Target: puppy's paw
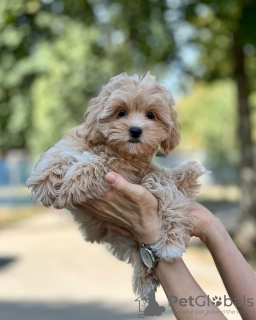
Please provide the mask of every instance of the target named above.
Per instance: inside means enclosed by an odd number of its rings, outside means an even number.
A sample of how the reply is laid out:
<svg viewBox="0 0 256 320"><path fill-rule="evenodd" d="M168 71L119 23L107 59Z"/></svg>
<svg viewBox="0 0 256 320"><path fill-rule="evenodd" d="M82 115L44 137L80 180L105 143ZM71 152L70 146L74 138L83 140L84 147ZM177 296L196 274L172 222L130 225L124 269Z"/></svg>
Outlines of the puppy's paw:
<svg viewBox="0 0 256 320"><path fill-rule="evenodd" d="M185 173L192 178L197 178L207 173L211 173L210 171L206 170L200 162L196 160L190 160L188 161L181 166L184 168Z"/></svg>
<svg viewBox="0 0 256 320"><path fill-rule="evenodd" d="M51 180L39 181L33 181L33 177L28 179L27 183L27 187L28 187L32 194L32 199L34 203L37 203L41 202L45 207L48 207L52 205L58 195L58 188L57 183L53 184Z"/></svg>
<svg viewBox="0 0 256 320"><path fill-rule="evenodd" d="M84 192L79 188L79 184L75 182L72 180L67 180L63 185L60 191L59 195L56 199L54 203L54 207L58 209L72 207L74 208L75 206L86 202L87 198Z"/></svg>
<svg viewBox="0 0 256 320"><path fill-rule="evenodd" d="M178 189L185 195L190 198L195 198L199 191L200 186L200 182L198 181L199 177L206 173L211 173L205 169L200 162L199 162L195 160L191 160L189 161L188 161L182 165L173 169L172 174L173 180Z"/></svg>
<svg viewBox="0 0 256 320"><path fill-rule="evenodd" d="M110 188L108 184L104 178L107 171L103 163L93 162L88 162L81 160L82 161L77 161L70 167L66 174L63 178L63 182L59 191L59 196L56 200L54 206L57 208L70 207L74 207L83 203L88 199L99 199L103 193L104 193Z"/></svg>

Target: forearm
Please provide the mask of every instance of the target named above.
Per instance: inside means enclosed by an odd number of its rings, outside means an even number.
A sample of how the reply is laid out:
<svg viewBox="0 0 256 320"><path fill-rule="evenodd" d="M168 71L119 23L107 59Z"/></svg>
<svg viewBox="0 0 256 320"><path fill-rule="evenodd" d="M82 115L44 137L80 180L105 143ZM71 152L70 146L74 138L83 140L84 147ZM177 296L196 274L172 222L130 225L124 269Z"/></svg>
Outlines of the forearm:
<svg viewBox="0 0 256 320"><path fill-rule="evenodd" d="M254 320L256 317L256 276L242 255L233 242L228 233L223 225L215 216L213 219L212 225L208 232L202 239L209 249L229 295L240 312L244 320Z"/></svg>
<svg viewBox="0 0 256 320"><path fill-rule="evenodd" d="M190 273L182 259L177 259L172 263L161 260L156 267L155 271L169 301L175 315L178 320L197 320L204 319L208 316L209 319L219 320L226 319L217 307L215 306L197 283Z"/></svg>

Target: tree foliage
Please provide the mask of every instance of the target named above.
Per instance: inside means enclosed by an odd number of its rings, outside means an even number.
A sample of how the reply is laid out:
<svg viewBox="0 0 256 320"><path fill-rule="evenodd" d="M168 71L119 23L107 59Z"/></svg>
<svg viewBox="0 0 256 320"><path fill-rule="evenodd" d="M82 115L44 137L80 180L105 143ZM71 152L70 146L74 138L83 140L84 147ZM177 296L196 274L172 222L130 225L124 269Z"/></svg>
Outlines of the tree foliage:
<svg viewBox="0 0 256 320"><path fill-rule="evenodd" d="M47 0L42 1L34 0L0 0L0 57L1 61L0 72L0 147L3 152L11 148L27 148L34 153L38 153L48 148L67 131L82 120L85 107L87 102L99 87L115 74L126 71L134 71L141 72L157 65L159 66L157 74L161 74L161 63L165 65L167 57L167 53L171 51L171 37L161 19L163 7L154 2L140 1L120 2L90 1L75 1L65 0L61 1Z"/></svg>
<svg viewBox="0 0 256 320"><path fill-rule="evenodd" d="M207 151L210 158L232 164L238 164L238 159L236 151L237 149L236 129L237 115L234 107L235 103L235 84L231 81L224 81L222 80L209 85L202 82L195 84L190 93L178 101L178 105L181 133L181 147L185 147L194 150L202 149Z"/></svg>
<svg viewBox="0 0 256 320"><path fill-rule="evenodd" d="M255 15L255 5L253 1L225 0L212 1L167 0L156 1L136 0L125 1L95 0L18 0L1 0L0 7L0 150L4 151L13 148L28 148L33 154L45 150L76 124L82 121L87 102L111 76L124 71L142 73L150 69L155 74L159 76L170 74L175 69L181 70L186 76L177 77L177 83L183 85L190 79L202 79L209 81L220 79L228 79L209 88L203 85L196 85L194 94L183 101L186 109L181 109L182 133L189 145L195 145L209 149L214 145L219 155L224 156L224 150L237 147L237 143L229 144L222 133L225 121L235 118L235 90L230 81L234 76L233 46L235 37L244 50L246 76L249 81L248 92L252 111L255 99L255 43L256 39L252 21ZM232 131L232 141L236 139L235 125L238 118L226 129ZM208 115L215 118L216 123L210 122ZM208 107L203 110L202 102ZM185 115L182 110L187 110Z"/></svg>

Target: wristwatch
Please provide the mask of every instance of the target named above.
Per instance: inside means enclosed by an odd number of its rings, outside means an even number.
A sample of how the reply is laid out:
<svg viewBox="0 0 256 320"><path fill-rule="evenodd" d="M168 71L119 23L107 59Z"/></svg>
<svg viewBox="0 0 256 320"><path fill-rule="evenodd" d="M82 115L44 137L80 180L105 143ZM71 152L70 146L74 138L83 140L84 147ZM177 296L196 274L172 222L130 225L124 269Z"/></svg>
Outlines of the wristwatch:
<svg viewBox="0 0 256 320"><path fill-rule="evenodd" d="M141 245L139 250L140 256L145 266L149 268L150 269L154 268L157 264L157 262L161 259L157 256L156 252L153 251L152 246L153 245L149 245L141 244Z"/></svg>

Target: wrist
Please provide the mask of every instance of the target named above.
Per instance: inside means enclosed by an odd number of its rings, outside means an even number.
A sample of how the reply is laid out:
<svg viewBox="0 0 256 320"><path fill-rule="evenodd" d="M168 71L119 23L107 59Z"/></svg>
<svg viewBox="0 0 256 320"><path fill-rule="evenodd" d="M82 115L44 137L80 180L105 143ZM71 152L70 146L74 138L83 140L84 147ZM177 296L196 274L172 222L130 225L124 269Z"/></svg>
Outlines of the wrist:
<svg viewBox="0 0 256 320"><path fill-rule="evenodd" d="M176 269L179 273L181 270L181 268L184 264L184 262L182 258L177 258L170 262L163 259L160 260L154 269L157 275L162 272L168 270L168 277L171 270L175 270Z"/></svg>
<svg viewBox="0 0 256 320"><path fill-rule="evenodd" d="M160 226L159 228L155 227L152 227L152 228L144 230L142 234L141 232L139 236L137 236L137 240L140 244L151 245L155 244L156 240L157 242L157 237L160 231Z"/></svg>
<svg viewBox="0 0 256 320"><path fill-rule="evenodd" d="M216 244L220 241L221 241L227 232L224 226L218 218L212 215L211 221L208 226L208 228L204 230L200 236L201 241L209 248L212 246L218 245Z"/></svg>
<svg viewBox="0 0 256 320"><path fill-rule="evenodd" d="M158 215L157 216L154 212L151 216L149 213L149 218L147 218L147 223L144 224L140 226L139 231L138 229L136 233L138 235L136 236L137 240L140 244L151 245L155 244L156 241L161 230Z"/></svg>

